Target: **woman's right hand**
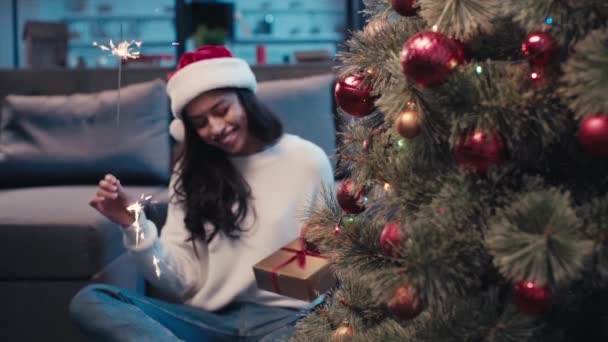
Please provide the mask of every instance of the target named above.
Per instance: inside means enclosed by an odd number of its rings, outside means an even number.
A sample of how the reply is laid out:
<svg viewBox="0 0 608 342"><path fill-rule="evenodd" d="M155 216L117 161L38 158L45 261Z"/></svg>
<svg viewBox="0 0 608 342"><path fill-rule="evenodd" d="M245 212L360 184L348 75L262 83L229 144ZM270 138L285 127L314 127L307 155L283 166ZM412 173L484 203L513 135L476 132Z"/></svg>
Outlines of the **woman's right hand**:
<svg viewBox="0 0 608 342"><path fill-rule="evenodd" d="M122 226L127 227L133 224L135 220L134 213L128 211L127 208L131 203L129 198L122 187L119 180L115 176L108 174L99 182L99 186L95 196L90 202L90 205L113 222Z"/></svg>

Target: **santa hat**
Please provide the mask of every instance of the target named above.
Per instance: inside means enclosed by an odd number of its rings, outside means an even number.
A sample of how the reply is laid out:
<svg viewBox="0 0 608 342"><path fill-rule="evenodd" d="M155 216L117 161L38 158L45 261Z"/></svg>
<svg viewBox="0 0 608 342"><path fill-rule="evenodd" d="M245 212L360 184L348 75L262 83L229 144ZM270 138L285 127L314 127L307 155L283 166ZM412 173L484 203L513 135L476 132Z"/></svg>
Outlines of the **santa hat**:
<svg viewBox="0 0 608 342"><path fill-rule="evenodd" d="M174 118L170 126L170 134L178 141L184 141L185 129L181 120L184 107L192 100L201 94L210 90L230 87L245 88L255 92L257 84L255 76L246 61L233 57L232 53L224 46L217 46L207 45L199 48L195 51L185 53L180 59L176 70L168 75L167 92L171 100L171 108Z"/></svg>

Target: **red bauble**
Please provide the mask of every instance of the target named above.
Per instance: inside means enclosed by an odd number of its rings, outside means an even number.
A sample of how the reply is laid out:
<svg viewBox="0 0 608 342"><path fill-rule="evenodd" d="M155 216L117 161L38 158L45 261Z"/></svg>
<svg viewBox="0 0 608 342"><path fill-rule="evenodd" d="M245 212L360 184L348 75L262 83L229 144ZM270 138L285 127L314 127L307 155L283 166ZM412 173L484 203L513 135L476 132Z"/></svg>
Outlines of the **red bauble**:
<svg viewBox="0 0 608 342"><path fill-rule="evenodd" d="M459 64L463 64L468 63L471 59L472 54L472 50L470 44L464 42L458 39L452 39L453 42L456 47L457 57Z"/></svg>
<svg viewBox="0 0 608 342"><path fill-rule="evenodd" d="M362 117L371 114L374 109L374 99L371 95L371 87L363 85L363 77L355 75L350 75L339 80L336 84L334 93L336 102L340 109L351 116Z"/></svg>
<svg viewBox="0 0 608 342"><path fill-rule="evenodd" d="M419 7L415 6L417 1L418 0L391 0L391 4L394 10L399 14L403 16L412 16L416 15L417 12Z"/></svg>
<svg viewBox="0 0 608 342"><path fill-rule="evenodd" d="M418 297L413 294L413 289L409 285L405 285L397 288L394 293L392 298L388 302L388 308L394 315L403 320L408 320L413 318L417 316L423 310L423 306L421 302Z"/></svg>
<svg viewBox="0 0 608 342"><path fill-rule="evenodd" d="M337 192L337 200L342 209L348 214L358 214L365 210L365 206L360 203L365 196L365 191L362 189L356 196L352 194L353 189L354 185L352 180L348 179L342 182L339 186Z"/></svg>
<svg viewBox="0 0 608 342"><path fill-rule="evenodd" d="M380 246L384 254L388 256L394 256L399 255L399 248L404 240L407 240L408 237L406 232L402 230L399 221L392 221L387 223L386 223L381 234L380 239Z"/></svg>
<svg viewBox="0 0 608 342"><path fill-rule="evenodd" d="M485 173L490 167L498 164L506 158L506 145L503 137L498 133L493 133L476 130L460 138L454 149L455 159L460 166L478 173Z"/></svg>
<svg viewBox="0 0 608 342"><path fill-rule="evenodd" d="M401 54L401 62L404 75L423 87L429 87L438 85L444 82L455 68L459 65L458 49L453 40L440 33L436 32L425 31L416 34L409 38L404 45Z"/></svg>
<svg viewBox="0 0 608 342"><path fill-rule="evenodd" d="M540 314L545 312L551 307L552 295L551 289L547 285L539 286L532 281L524 280L516 284L514 288L514 303L523 313L530 314Z"/></svg>
<svg viewBox="0 0 608 342"><path fill-rule="evenodd" d="M533 32L528 35L522 44L521 49L524 55L533 66L545 66L551 62L559 51L559 47L558 45L550 34L546 32Z"/></svg>
<svg viewBox="0 0 608 342"><path fill-rule="evenodd" d="M586 152L594 156L600 157L604 157L608 156L608 117L604 114L594 114L586 117L581 123L579 128L578 137L579 142Z"/></svg>

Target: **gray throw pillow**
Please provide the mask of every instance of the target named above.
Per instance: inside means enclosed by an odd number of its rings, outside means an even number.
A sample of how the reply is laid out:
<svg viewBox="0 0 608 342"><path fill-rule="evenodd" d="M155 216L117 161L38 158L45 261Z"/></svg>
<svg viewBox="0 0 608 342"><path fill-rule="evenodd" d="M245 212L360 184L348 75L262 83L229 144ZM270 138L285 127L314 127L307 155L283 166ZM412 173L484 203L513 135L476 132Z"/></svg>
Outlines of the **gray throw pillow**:
<svg viewBox="0 0 608 342"><path fill-rule="evenodd" d="M331 74L322 75L293 79L259 82L257 94L261 101L267 105L279 118L283 124L286 132L299 136L316 144L322 148L330 158L335 168L336 133L333 110L333 87L335 80L335 75Z"/></svg>
<svg viewBox="0 0 608 342"><path fill-rule="evenodd" d="M128 86L121 88L121 114L118 122L116 107L117 89L91 94L77 94L65 96L22 96L10 95L5 98L0 125L0 188L24 186L94 184L106 173L113 173L129 184L163 184L168 181L170 168L170 141L168 133L169 107L163 80L157 80Z"/></svg>

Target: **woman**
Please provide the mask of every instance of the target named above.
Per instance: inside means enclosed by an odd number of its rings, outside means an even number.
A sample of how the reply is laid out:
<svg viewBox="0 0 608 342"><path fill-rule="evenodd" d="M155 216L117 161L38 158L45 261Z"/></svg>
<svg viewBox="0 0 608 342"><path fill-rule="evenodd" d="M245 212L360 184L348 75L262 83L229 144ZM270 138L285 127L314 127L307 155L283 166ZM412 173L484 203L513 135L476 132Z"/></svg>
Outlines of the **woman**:
<svg viewBox="0 0 608 342"><path fill-rule="evenodd" d="M255 97L256 79L246 62L232 56L225 47L205 46L192 53L186 53L180 60L177 71L170 75L167 87L175 120L172 124L172 133L184 132L184 149L178 161L170 183L170 200L167 219L159 239L155 225L141 214L135 223L135 215L126 208L131 204L116 177L110 174L100 181L98 192L90 204L112 221L124 227L124 243L150 283L175 300L178 304L170 304L107 285L91 285L80 291L70 303L70 313L85 334L103 340L138 341L173 341L177 340L220 341L281 341L292 335L294 323L302 313L315 305L261 290L256 287L252 266L295 238L299 232L302 214L320 198L321 189L334 183L331 168L326 155L319 147L298 137L283 133L281 123Z"/></svg>

